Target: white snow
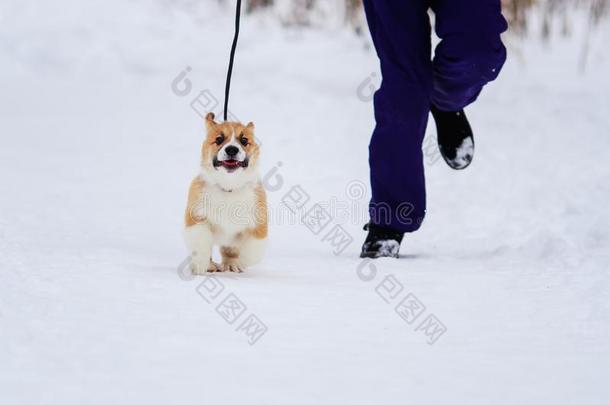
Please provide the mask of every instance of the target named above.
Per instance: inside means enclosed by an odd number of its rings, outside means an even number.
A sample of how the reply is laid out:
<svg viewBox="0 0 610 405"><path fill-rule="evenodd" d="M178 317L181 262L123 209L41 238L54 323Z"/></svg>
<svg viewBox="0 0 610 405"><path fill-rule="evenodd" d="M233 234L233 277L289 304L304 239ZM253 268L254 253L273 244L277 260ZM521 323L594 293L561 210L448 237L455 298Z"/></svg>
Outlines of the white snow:
<svg viewBox="0 0 610 405"><path fill-rule="evenodd" d="M0 404L218 403L229 404L348 404L461 403L475 404L608 403L610 361L610 248L609 79L608 25L592 33L587 71L577 70L584 31L575 26L575 39L544 43L509 38L510 59L501 76L468 111L475 131L477 150L473 164L464 172L453 172L427 149L428 216L420 232L404 237L400 259L358 260L368 197L367 143L374 124L367 81L378 84L377 59L365 40L340 29L284 30L267 15L244 19L232 86L231 112L244 121L254 121L260 139L271 213L270 244L265 261L244 274L193 278L183 271L187 260L180 229L189 182L196 173L204 122L190 105L199 110L221 100L233 24L231 8L181 0L185 13L172 2L69 0L42 2L3 0L0 11ZM235 322L222 304L226 298L238 297L247 308ZM176 96L170 84L189 65L190 90ZM317 221L299 222L289 210L317 213L330 223L323 229ZM246 333L259 319L268 329L252 346ZM353 241L337 256L332 242L340 241L339 224ZM447 329L435 329L435 318Z"/></svg>

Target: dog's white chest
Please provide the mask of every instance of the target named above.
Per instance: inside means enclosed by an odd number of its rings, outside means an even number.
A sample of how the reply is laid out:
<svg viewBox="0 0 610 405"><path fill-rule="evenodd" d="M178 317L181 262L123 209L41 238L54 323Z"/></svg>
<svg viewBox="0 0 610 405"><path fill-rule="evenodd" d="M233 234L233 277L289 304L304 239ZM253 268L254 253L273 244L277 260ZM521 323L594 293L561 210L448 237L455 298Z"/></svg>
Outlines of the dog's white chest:
<svg viewBox="0 0 610 405"><path fill-rule="evenodd" d="M257 201L254 189L250 187L245 187L241 189L229 192L224 191L217 187L212 187L204 189L201 198L201 216L212 225L213 234L218 243L223 244L228 244L241 232L249 228L254 228L256 225L256 213Z"/></svg>

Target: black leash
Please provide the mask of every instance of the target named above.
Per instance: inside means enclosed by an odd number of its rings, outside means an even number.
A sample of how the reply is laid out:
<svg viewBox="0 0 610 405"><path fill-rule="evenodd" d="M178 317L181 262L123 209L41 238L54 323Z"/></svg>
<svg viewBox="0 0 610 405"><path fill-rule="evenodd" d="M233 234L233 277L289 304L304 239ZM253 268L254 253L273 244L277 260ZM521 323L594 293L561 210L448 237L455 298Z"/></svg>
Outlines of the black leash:
<svg viewBox="0 0 610 405"><path fill-rule="evenodd" d="M226 80L225 94L224 109L224 121L227 121L228 107L229 96L231 79L233 68L234 58L238 39L239 33L240 22L241 6L241 0L237 0L236 8L235 25L235 32L231 49L230 57Z"/></svg>

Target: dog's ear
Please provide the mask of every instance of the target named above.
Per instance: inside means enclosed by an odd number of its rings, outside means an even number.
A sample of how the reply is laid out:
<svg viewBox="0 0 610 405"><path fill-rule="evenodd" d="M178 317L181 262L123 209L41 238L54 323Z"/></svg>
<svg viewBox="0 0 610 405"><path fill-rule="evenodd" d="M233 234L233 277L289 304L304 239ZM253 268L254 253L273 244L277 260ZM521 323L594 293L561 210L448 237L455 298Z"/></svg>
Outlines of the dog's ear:
<svg viewBox="0 0 610 405"><path fill-rule="evenodd" d="M249 122L246 127L248 129L252 131L254 131L255 127L253 123L254 122Z"/></svg>
<svg viewBox="0 0 610 405"><path fill-rule="evenodd" d="M215 117L214 113L210 112L206 115L205 120L205 122L206 128L208 132L211 132L216 128L217 124L214 120Z"/></svg>

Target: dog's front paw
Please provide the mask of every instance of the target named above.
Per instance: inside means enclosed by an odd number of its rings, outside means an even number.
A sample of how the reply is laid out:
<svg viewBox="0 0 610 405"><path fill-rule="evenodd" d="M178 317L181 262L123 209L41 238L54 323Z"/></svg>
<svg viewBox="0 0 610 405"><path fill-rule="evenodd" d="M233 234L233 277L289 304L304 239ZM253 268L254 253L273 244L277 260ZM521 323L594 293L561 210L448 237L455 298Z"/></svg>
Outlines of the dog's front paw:
<svg viewBox="0 0 610 405"><path fill-rule="evenodd" d="M221 266L211 260L207 262L191 262L191 270L194 275L203 275L207 273L223 271Z"/></svg>
<svg viewBox="0 0 610 405"><path fill-rule="evenodd" d="M210 261L207 270L207 272L213 273L216 272L220 272L224 271L221 265L218 264L211 260Z"/></svg>
<svg viewBox="0 0 610 405"><path fill-rule="evenodd" d="M236 262L231 262L227 263L222 263L221 266L223 270L221 271L229 272L242 273L245 271L245 267Z"/></svg>

